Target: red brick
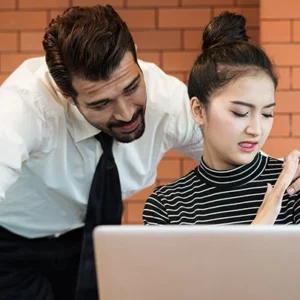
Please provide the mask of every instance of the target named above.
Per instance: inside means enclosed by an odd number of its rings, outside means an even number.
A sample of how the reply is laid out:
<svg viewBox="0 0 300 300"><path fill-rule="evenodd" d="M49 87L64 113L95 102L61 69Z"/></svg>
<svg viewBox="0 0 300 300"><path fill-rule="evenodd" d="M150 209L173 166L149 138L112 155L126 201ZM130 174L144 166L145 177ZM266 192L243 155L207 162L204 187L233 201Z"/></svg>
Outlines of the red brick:
<svg viewBox="0 0 300 300"><path fill-rule="evenodd" d="M190 72L191 69L199 53L198 51L191 51L179 52L173 51L175 52L164 52L163 55L163 69L167 72L179 72L177 71L184 72L182 71Z"/></svg>
<svg viewBox="0 0 300 300"><path fill-rule="evenodd" d="M265 20L267 21L261 21L261 33L260 37L262 42L287 42L291 41L291 22L289 21L281 21L283 20L275 21L271 21Z"/></svg>
<svg viewBox="0 0 300 300"><path fill-rule="evenodd" d="M198 29L200 30L184 30L184 49L190 49L188 50L194 49L192 50L196 49L200 50L202 46L202 41L203 29ZM247 28L247 34L250 38L250 42L257 44L259 44L259 29L257 28Z"/></svg>
<svg viewBox="0 0 300 300"><path fill-rule="evenodd" d="M174 49L178 50L181 46L181 32L178 30L152 30L148 31L132 31L133 36L135 42L140 50L153 50L170 49Z"/></svg>
<svg viewBox="0 0 300 300"><path fill-rule="evenodd" d="M48 20L48 24L52 19L54 19L59 15L61 15L64 11L64 9L60 9L56 10L51 10L50 13L50 20Z"/></svg>
<svg viewBox="0 0 300 300"><path fill-rule="evenodd" d="M193 9L184 8L180 9L159 9L159 27L164 28L198 28L205 27L211 19L211 13L210 9L205 8L201 9L201 8Z"/></svg>
<svg viewBox="0 0 300 300"><path fill-rule="evenodd" d="M199 165L199 162L198 162L194 160L188 159L184 159L183 166L183 172L182 176L183 176Z"/></svg>
<svg viewBox="0 0 300 300"><path fill-rule="evenodd" d="M300 142L300 138L275 138L270 137L267 141L265 145L262 149L267 154L276 158L280 158L285 156L291 151L295 149L299 149Z"/></svg>
<svg viewBox="0 0 300 300"><path fill-rule="evenodd" d="M44 31L39 31L35 32L21 32L21 51L43 51L43 48L42 43L43 39Z"/></svg>
<svg viewBox="0 0 300 300"><path fill-rule="evenodd" d="M269 56L277 65L282 66L299 66L300 64L300 45L298 44L263 44L263 47Z"/></svg>
<svg viewBox="0 0 300 300"><path fill-rule="evenodd" d="M186 77L184 72L168 72L168 74L173 76L180 80L181 81L185 83L186 83Z"/></svg>
<svg viewBox="0 0 300 300"><path fill-rule="evenodd" d="M156 183L155 183L149 187L146 188L130 197L129 200L141 200L145 201L153 191L153 190L156 186Z"/></svg>
<svg viewBox="0 0 300 300"><path fill-rule="evenodd" d="M160 179L162 180L158 180L158 186L166 185L172 182L174 182L174 180L170 180Z"/></svg>
<svg viewBox="0 0 300 300"><path fill-rule="evenodd" d="M260 10L261 18L264 19L270 19L268 18L277 19L300 18L299 0L289 0L285 1L281 0L263 0L262 2L261 0Z"/></svg>
<svg viewBox="0 0 300 300"><path fill-rule="evenodd" d="M118 7L123 7L124 5L124 0L88 0L72 0L73 2L73 6L94 6L100 4L100 5L104 5L109 4L115 8Z"/></svg>
<svg viewBox="0 0 300 300"><path fill-rule="evenodd" d="M237 0L236 2L237 6L252 5L257 5L257 7L260 3L260 0Z"/></svg>
<svg viewBox="0 0 300 300"><path fill-rule="evenodd" d="M127 216L128 220L127 219L128 224L143 224L142 218L143 210L145 205L145 201L136 201L128 200L128 204L127 202L128 208Z"/></svg>
<svg viewBox="0 0 300 300"><path fill-rule="evenodd" d="M67 0L53 0L49 1L37 0L19 0L19 8L22 9L28 9L49 8L59 8L63 7L64 8L68 7L69 1Z"/></svg>
<svg viewBox="0 0 300 300"><path fill-rule="evenodd" d="M117 11L127 24L127 25L130 29L139 28L137 29L154 28L155 26L155 9L121 9Z"/></svg>
<svg viewBox="0 0 300 300"><path fill-rule="evenodd" d="M12 9L16 8L16 0L4 0L0 1L0 9Z"/></svg>
<svg viewBox="0 0 300 300"><path fill-rule="evenodd" d="M177 159L167 159L169 160L163 159L160 163L158 167L158 179L176 179L180 177L180 161Z"/></svg>
<svg viewBox="0 0 300 300"><path fill-rule="evenodd" d="M138 58L145 61L154 63L159 66L161 67L160 60L160 53L158 52L153 52L139 51L138 49Z"/></svg>
<svg viewBox="0 0 300 300"><path fill-rule="evenodd" d="M246 30L247 34L250 38L249 42L252 43L256 44L256 45L260 44L260 32L259 28L246 28Z"/></svg>
<svg viewBox="0 0 300 300"><path fill-rule="evenodd" d="M1 86L3 82L7 79L8 75L0 74L0 84Z"/></svg>
<svg viewBox="0 0 300 300"><path fill-rule="evenodd" d="M300 116L299 114L296 114L292 115L292 135L295 136L299 137L300 135ZM297 148L299 151L299 146Z"/></svg>
<svg viewBox="0 0 300 300"><path fill-rule="evenodd" d="M221 8L214 8L213 11L213 15L216 16L217 16L225 10L228 10L236 13L241 14L246 17L246 25L249 26L259 26L260 22L259 11L259 7L235 7L227 8L229 7L225 7Z"/></svg>
<svg viewBox="0 0 300 300"><path fill-rule="evenodd" d="M185 73L185 78L184 82L187 83L189 78L190 72L190 71L186 72Z"/></svg>
<svg viewBox="0 0 300 300"><path fill-rule="evenodd" d="M278 85L277 90L285 90L290 88L291 84L291 72L289 67L278 67L277 66L276 71L278 74Z"/></svg>
<svg viewBox="0 0 300 300"><path fill-rule="evenodd" d="M295 89L300 89L300 70L299 66L297 69L297 67L293 67L292 70L292 88Z"/></svg>
<svg viewBox="0 0 300 300"><path fill-rule="evenodd" d="M287 115L275 115L272 130L270 134L271 137L286 137L290 136L291 129L290 126L290 115L286 114Z"/></svg>
<svg viewBox="0 0 300 300"><path fill-rule="evenodd" d="M41 54L43 53L36 53L32 54L1 54L0 60L1 72L11 72L15 69L24 61L29 58L30 58L43 55Z"/></svg>
<svg viewBox="0 0 300 300"><path fill-rule="evenodd" d="M17 51L17 33L0 33L0 50L1 52L8 51Z"/></svg>
<svg viewBox="0 0 300 300"><path fill-rule="evenodd" d="M188 157L183 154L175 151L173 151L175 150L171 150L167 152L164 157L169 158L181 158ZM174 72L171 72L167 74L174 75Z"/></svg>
<svg viewBox="0 0 300 300"><path fill-rule="evenodd" d="M129 201L125 200L123 202L123 211L122 220L122 224L128 224L128 202Z"/></svg>
<svg viewBox="0 0 300 300"><path fill-rule="evenodd" d="M200 52L202 45L202 40L203 30L185 30L184 33L184 49L188 49L199 50Z"/></svg>
<svg viewBox="0 0 300 300"><path fill-rule="evenodd" d="M164 1L158 0L145 1L137 0L127 0L127 6L130 7L134 6L137 7L155 7L153 6L163 7L178 6L179 4L179 0L162 0Z"/></svg>
<svg viewBox="0 0 300 300"><path fill-rule="evenodd" d="M280 91L276 92L276 103L275 112L280 113L299 113L300 111L300 91Z"/></svg>
<svg viewBox="0 0 300 300"><path fill-rule="evenodd" d="M234 0L182 0L182 5L185 6L199 6L203 5L203 6L207 5L211 6L218 5L226 5L230 6L234 5Z"/></svg>
<svg viewBox="0 0 300 300"><path fill-rule="evenodd" d="M293 35L292 40L295 42L299 42L300 40L300 21L293 21Z"/></svg>
<svg viewBox="0 0 300 300"><path fill-rule="evenodd" d="M28 11L24 12L16 11L14 12L0 12L0 26L1 30L23 30L38 29L45 28L45 27L47 23L47 15L46 11L36 12L30 12Z"/></svg>

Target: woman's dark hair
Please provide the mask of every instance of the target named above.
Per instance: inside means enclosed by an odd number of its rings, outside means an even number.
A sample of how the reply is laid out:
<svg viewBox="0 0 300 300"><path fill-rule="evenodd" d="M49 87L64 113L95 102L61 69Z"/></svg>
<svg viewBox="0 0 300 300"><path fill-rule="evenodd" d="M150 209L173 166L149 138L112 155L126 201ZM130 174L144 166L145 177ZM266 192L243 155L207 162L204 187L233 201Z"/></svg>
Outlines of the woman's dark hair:
<svg viewBox="0 0 300 300"><path fill-rule="evenodd" d="M65 93L72 97L76 102L77 93L72 84L72 79L76 77L92 81L105 80L109 79L112 73L119 65L126 52L131 52L135 61L137 62L137 57L134 42L126 24L117 13L110 5L103 6L99 5L92 7L71 7L64 11L62 15L52 20L45 32L43 43L47 64L51 75L59 88Z"/></svg>
<svg viewBox="0 0 300 300"><path fill-rule="evenodd" d="M189 98L196 97L206 106L208 105L210 96L226 86L229 82L247 74L255 73L263 71L270 76L276 89L278 80L272 63L264 51L259 47L247 42L249 38L246 34L245 26L246 22L245 18L241 15L228 12L224 12L212 19L205 29L203 34L202 53L196 60L190 74L188 84L188 88Z"/></svg>

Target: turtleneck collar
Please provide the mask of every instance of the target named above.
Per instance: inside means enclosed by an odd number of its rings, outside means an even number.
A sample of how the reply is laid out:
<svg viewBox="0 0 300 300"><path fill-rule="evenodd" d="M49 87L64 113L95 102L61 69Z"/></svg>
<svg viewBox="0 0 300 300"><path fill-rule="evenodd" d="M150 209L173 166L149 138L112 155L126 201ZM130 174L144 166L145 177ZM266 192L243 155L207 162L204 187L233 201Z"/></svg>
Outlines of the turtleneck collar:
<svg viewBox="0 0 300 300"><path fill-rule="evenodd" d="M244 165L239 166L235 168L228 170L221 170L221 171L210 169L205 163L202 156L199 166L195 170L196 174L209 185L224 187L228 186L232 187L235 186L239 186L248 183L256 178L262 173L265 168L267 161L267 157L263 155L259 152L255 157L251 163Z"/></svg>

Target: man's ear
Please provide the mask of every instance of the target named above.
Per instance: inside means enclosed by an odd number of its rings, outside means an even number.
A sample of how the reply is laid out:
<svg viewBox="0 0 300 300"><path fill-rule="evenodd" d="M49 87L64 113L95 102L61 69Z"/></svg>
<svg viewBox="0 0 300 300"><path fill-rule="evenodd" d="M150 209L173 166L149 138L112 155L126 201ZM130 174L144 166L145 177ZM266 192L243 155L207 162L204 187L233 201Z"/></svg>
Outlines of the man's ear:
<svg viewBox="0 0 300 300"><path fill-rule="evenodd" d="M205 125L206 117L206 113L205 106L201 103L197 97L192 97L190 101L191 110L193 118L200 126L204 126Z"/></svg>
<svg viewBox="0 0 300 300"><path fill-rule="evenodd" d="M63 97L70 103L68 104L75 105L75 103L72 97L68 95L68 94L64 92L58 87L56 87L56 90L63 95Z"/></svg>

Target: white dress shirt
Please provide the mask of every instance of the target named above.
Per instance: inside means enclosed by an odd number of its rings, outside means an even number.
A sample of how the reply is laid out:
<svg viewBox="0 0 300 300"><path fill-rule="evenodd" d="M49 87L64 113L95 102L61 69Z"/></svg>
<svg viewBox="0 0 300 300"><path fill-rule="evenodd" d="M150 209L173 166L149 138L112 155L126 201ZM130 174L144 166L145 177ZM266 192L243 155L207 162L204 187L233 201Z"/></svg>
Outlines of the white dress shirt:
<svg viewBox="0 0 300 300"><path fill-rule="evenodd" d="M90 186L97 163L102 152L100 144L94 137L99 131L88 123L76 108L68 104L64 97L55 89L55 84L49 73L44 57L26 60L4 83L0 89L0 225L20 235L31 238L59 234L83 226ZM147 98L145 121L147 126L142 137L131 143L114 142L113 150L120 176L123 200L155 182L158 163L168 150L174 149L199 160L202 154L202 133L191 117L186 86L175 78L167 75L154 64L139 61L146 82Z"/></svg>

